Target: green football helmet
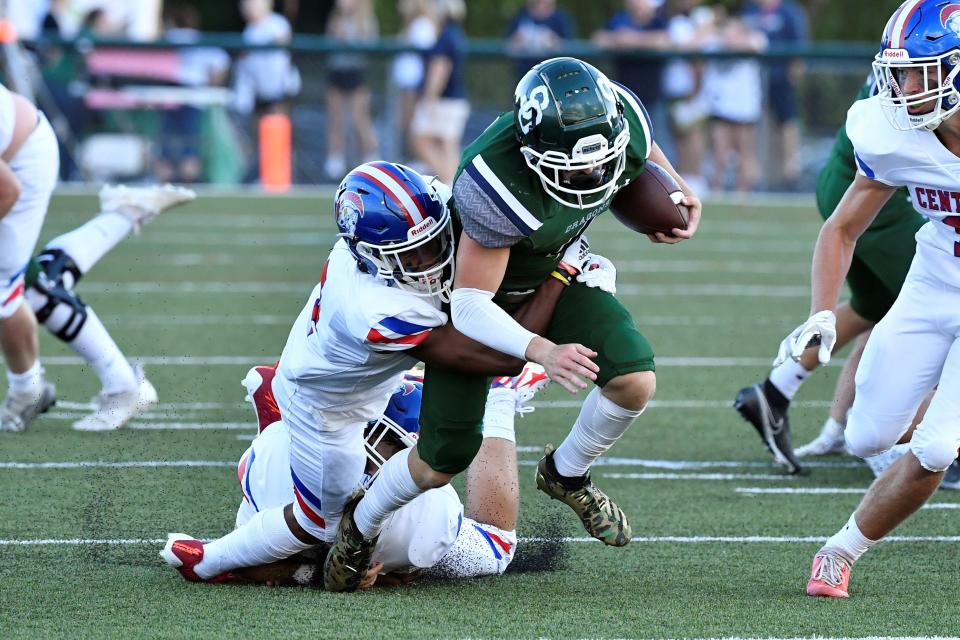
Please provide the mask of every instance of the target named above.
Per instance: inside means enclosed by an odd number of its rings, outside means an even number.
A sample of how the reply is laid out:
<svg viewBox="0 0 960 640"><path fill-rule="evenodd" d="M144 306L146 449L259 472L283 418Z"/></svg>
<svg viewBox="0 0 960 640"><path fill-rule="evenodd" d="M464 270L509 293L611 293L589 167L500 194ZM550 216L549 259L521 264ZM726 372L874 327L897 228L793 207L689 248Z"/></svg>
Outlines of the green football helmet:
<svg viewBox="0 0 960 640"><path fill-rule="evenodd" d="M525 74L516 87L514 116L516 131L526 163L540 178L544 191L564 205L580 209L587 209L601 203L612 194L624 169L630 134L623 107L609 79L593 66L575 58L561 57L542 61Z"/></svg>

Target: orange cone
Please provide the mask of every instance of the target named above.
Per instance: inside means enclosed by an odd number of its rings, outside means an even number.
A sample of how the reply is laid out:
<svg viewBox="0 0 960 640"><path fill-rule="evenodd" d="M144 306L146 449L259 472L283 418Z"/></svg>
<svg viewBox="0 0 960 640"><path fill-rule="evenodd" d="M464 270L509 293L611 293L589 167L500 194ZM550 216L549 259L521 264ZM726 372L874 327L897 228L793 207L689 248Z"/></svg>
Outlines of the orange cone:
<svg viewBox="0 0 960 640"><path fill-rule="evenodd" d="M292 177L292 135L290 118L285 114L275 114L262 115L259 122L260 170L261 182L265 190L271 192L285 192L290 188Z"/></svg>

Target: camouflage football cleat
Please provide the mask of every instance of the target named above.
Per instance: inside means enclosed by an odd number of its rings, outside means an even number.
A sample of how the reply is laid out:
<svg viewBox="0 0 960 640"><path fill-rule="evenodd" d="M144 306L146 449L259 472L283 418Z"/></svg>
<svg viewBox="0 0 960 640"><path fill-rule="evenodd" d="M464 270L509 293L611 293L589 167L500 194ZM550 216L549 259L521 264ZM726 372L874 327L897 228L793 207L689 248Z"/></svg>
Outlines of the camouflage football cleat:
<svg viewBox="0 0 960 640"><path fill-rule="evenodd" d="M549 496L570 506L579 517L586 531L593 537L610 546L626 546L631 540L632 530L626 515L606 494L592 483L589 473L581 478L563 478L557 473L553 460L554 446L546 445L544 457L538 463L536 474L537 488ZM571 480L580 484L574 488L569 487Z"/></svg>
<svg viewBox="0 0 960 640"><path fill-rule="evenodd" d="M357 527L354 518L354 511L365 492L358 488L347 500L337 531L335 539L325 559L323 570L324 589L332 592L355 591L360 585L370 565L377 538L366 539Z"/></svg>

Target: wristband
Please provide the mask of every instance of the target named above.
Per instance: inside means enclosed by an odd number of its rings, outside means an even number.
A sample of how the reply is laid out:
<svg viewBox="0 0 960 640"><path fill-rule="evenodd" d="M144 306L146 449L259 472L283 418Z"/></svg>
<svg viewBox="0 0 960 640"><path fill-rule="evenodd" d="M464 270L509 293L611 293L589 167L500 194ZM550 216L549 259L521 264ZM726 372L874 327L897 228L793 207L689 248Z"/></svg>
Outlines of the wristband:
<svg viewBox="0 0 960 640"><path fill-rule="evenodd" d="M570 278L556 270L555 270L550 273L550 276L555 278L566 286L570 286L571 282Z"/></svg>

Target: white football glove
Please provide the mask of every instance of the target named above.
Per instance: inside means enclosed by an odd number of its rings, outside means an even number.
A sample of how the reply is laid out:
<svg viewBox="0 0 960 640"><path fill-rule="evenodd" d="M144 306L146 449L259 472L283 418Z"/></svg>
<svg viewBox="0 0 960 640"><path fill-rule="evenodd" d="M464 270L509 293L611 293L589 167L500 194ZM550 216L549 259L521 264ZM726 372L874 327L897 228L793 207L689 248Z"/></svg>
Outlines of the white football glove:
<svg viewBox="0 0 960 640"><path fill-rule="evenodd" d="M587 254L586 258L581 265L581 274L577 276L576 280L590 287L596 287L612 295L616 293L616 268L610 260L602 256L593 254Z"/></svg>
<svg viewBox="0 0 960 640"><path fill-rule="evenodd" d="M821 364L827 364L830 360L832 351L837 339L835 314L831 311L825 310L813 315L783 340L780 345L778 355L773 364L774 368L783 363L789 357L798 362L806 348L819 345L818 358Z"/></svg>
<svg viewBox="0 0 960 640"><path fill-rule="evenodd" d="M561 265L568 267L567 271L573 270L578 274L583 271L582 267L589 254L589 243L585 234L581 234L578 238L573 241L566 249L561 257Z"/></svg>

